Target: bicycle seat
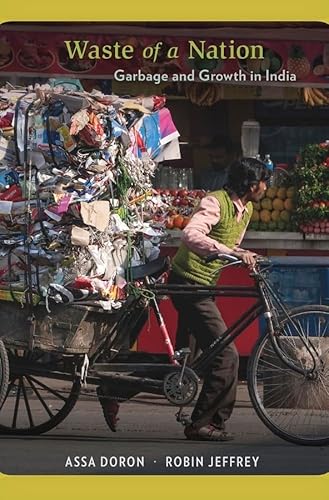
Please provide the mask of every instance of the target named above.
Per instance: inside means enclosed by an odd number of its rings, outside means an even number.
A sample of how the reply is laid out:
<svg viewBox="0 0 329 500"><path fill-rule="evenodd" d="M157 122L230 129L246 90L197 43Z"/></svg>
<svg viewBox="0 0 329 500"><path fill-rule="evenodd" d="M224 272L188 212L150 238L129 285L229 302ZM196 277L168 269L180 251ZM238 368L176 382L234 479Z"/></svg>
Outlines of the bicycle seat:
<svg viewBox="0 0 329 500"><path fill-rule="evenodd" d="M126 277L130 277L133 280L135 280L154 275L159 274L169 269L169 261L167 257L163 257L161 256L154 260L145 264L137 266L130 268L130 274L126 271Z"/></svg>

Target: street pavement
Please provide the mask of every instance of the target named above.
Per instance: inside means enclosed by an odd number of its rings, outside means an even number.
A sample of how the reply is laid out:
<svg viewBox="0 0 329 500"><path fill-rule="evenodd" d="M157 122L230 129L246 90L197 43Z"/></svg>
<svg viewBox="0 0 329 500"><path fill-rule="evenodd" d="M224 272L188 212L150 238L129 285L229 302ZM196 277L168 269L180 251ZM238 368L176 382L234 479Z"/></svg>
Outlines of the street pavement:
<svg viewBox="0 0 329 500"><path fill-rule="evenodd" d="M118 431L114 433L109 430L102 415L102 410L92 390L88 396L82 396L69 416L55 429L41 436L0 436L0 470L5 473L16 474L178 474L320 474L329 471L329 447L298 446L284 441L272 434L261 422L251 406L245 384L239 384L237 404L229 423L228 430L235 433L235 440L227 443L217 442L188 441L184 436L182 425L176 422L175 415L178 409L164 400L151 395L143 394L121 405Z"/></svg>

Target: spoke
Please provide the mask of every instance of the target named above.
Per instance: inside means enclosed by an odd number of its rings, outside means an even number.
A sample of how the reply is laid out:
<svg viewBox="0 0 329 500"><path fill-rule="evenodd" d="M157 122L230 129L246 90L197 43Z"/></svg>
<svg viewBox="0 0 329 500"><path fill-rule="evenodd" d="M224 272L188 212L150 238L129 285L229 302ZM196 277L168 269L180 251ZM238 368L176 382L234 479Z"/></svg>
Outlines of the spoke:
<svg viewBox="0 0 329 500"><path fill-rule="evenodd" d="M53 414L48 406L42 398L38 390L33 383L30 377L28 376L26 376L27 379L31 387L35 393L39 400L42 405L48 414L52 419L54 416L54 414Z"/></svg>
<svg viewBox="0 0 329 500"><path fill-rule="evenodd" d="M322 385L325 392L329 399L329 393L328 389L324 383L321 373L319 376L319 381L321 382L321 386Z"/></svg>
<svg viewBox="0 0 329 500"><path fill-rule="evenodd" d="M290 368L287 367L287 368L280 366L277 364L272 363L264 359L262 359L259 361L263 364L265 364L272 368L277 369L286 374L287 373L291 374L290 373L292 372L297 374L298 376L298 372L294 372L294 370ZM277 356L276 358L278 360L279 360ZM264 368L265 370L267 369L265 368Z"/></svg>
<svg viewBox="0 0 329 500"><path fill-rule="evenodd" d="M61 394L57 391L51 388L38 380L31 376L30 375L30 379L38 385L41 386L41 387L54 395L59 399L63 400L64 402L68 402L66 401L70 398L66 398Z"/></svg>
<svg viewBox="0 0 329 500"><path fill-rule="evenodd" d="M167 390L168 394L171 395L175 394L177 390L177 388L175 387L171 387L170 389L170 386Z"/></svg>
<svg viewBox="0 0 329 500"><path fill-rule="evenodd" d="M30 424L30 427L34 427L34 424L30 406L28 399L24 382L24 380L22 377L22 390L26 408Z"/></svg>
<svg viewBox="0 0 329 500"><path fill-rule="evenodd" d="M275 393L273 397L270 397L268 401L269 402L271 402L272 406L275 402L276 407L279 407L280 404L280 408L285 408L287 407L283 406L292 396L291 397L291 393L288 392L284 398L283 394L279 394L276 399L272 399L275 398Z"/></svg>
<svg viewBox="0 0 329 500"><path fill-rule="evenodd" d="M15 384L13 383L16 381L17 377L16 377L12 379L9 384L7 390L3 403L2 402L1 408L3 407L5 402L7 399L9 395L10 391Z"/></svg>
<svg viewBox="0 0 329 500"><path fill-rule="evenodd" d="M291 331L291 326L287 321L287 323L283 325L283 334L282 336L285 340L290 341L292 342L295 348L296 346L296 344L295 339L292 332ZM285 331L286 327L288 330L288 336ZM294 328L298 331L297 329L294 324ZM280 343L280 339L279 337L279 341Z"/></svg>
<svg viewBox="0 0 329 500"><path fill-rule="evenodd" d="M329 324L329 322L327 319L326 321L324 329L323 327L323 332L321 336L322 337L328 336L327 335L327 328Z"/></svg>
<svg viewBox="0 0 329 500"><path fill-rule="evenodd" d="M21 390L21 386L22 382L20 377L19 380L19 382L17 390L15 405L13 419L12 424L12 428L16 428L18 411L19 407L20 396Z"/></svg>
<svg viewBox="0 0 329 500"><path fill-rule="evenodd" d="M282 361L274 350L269 340L264 342L257 355L255 375L255 386L262 411L268 422L275 426L277 430L291 437L297 437L310 442L329 438L329 409L327 409L329 398L328 344L321 339L329 337L329 314L311 310L302 312L282 322L282 334L278 339L279 348L296 368L300 366L305 372L305 376L288 366L285 357ZM312 381L305 377L307 368L314 358L323 360L323 364L318 367L318 379Z"/></svg>

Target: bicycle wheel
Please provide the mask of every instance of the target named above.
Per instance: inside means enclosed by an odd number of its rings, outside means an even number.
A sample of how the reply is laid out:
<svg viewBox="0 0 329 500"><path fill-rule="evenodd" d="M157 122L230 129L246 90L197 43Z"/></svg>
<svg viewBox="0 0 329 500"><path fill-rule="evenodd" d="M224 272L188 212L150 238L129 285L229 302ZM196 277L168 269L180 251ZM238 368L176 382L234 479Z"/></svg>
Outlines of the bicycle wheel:
<svg viewBox="0 0 329 500"><path fill-rule="evenodd" d="M9 378L9 364L6 349L2 340L0 338L0 410L1 408L7 393Z"/></svg>
<svg viewBox="0 0 329 500"><path fill-rule="evenodd" d="M9 349L8 354L10 371L9 382L0 413L0 434L21 435L37 435L47 432L63 421L73 408L79 396L80 390L80 381L73 374L71 380L69 373L66 381L61 379L61 374L65 369L62 357L42 352L31 352L20 349Z"/></svg>
<svg viewBox="0 0 329 500"><path fill-rule="evenodd" d="M312 356L303 342L296 334L296 325L303 333L303 338L312 353L317 365L312 378L295 371L281 361L274 350L269 334L259 339L249 361L248 372L248 388L253 407L262 421L273 433L290 442L306 445L329 445L329 307L316 305L297 308L290 311L291 319L285 318L281 320L281 332L278 338L280 348L293 364L304 369L313 368L313 360Z"/></svg>

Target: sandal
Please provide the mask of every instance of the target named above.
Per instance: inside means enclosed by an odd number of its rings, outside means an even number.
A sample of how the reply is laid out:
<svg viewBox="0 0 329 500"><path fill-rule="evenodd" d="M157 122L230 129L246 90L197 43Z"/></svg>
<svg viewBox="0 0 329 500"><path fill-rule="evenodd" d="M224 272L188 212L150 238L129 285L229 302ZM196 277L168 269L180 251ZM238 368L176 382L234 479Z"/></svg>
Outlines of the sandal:
<svg viewBox="0 0 329 500"><path fill-rule="evenodd" d="M184 432L187 439L192 440L220 441L224 442L225 441L230 441L234 439L234 435L222 429L218 429L212 425L208 425L197 429L192 425L188 425L190 426L186 426Z"/></svg>

